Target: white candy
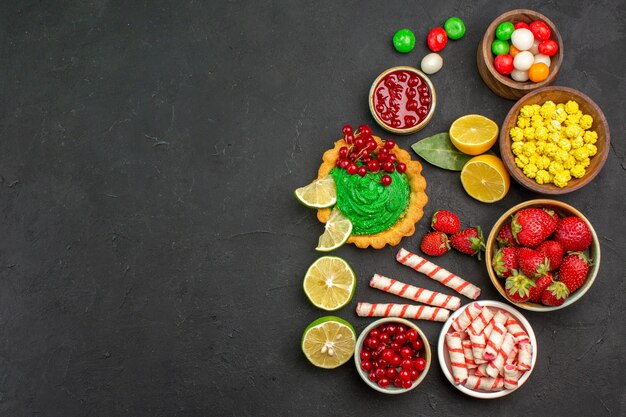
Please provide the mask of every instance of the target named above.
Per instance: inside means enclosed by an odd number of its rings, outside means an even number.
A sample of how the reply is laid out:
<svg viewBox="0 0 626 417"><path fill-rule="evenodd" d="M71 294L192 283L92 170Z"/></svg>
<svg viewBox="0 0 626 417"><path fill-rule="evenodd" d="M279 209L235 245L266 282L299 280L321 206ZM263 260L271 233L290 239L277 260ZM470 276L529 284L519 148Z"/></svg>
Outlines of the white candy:
<svg viewBox="0 0 626 417"><path fill-rule="evenodd" d="M531 67L534 62L534 57L532 53L528 51L522 51L517 54L514 58L513 63L514 68L518 70L525 71Z"/></svg>
<svg viewBox="0 0 626 417"><path fill-rule="evenodd" d="M530 30L525 28L520 28L513 31L511 38L512 43L518 50L522 51L526 51L530 49L533 45L534 41L534 36Z"/></svg>
<svg viewBox="0 0 626 417"><path fill-rule="evenodd" d="M539 53L538 50L538 46L540 42L539 40L535 39L533 43L533 44L529 50L533 55L537 55Z"/></svg>
<svg viewBox="0 0 626 417"><path fill-rule="evenodd" d="M515 69L510 74L512 79L518 82L525 82L529 80L529 76L528 71L523 71Z"/></svg>
<svg viewBox="0 0 626 417"><path fill-rule="evenodd" d="M421 62L421 68L423 72L430 75L436 73L442 68L443 64L443 59L439 54L435 53L430 53L424 57Z"/></svg>
<svg viewBox="0 0 626 417"><path fill-rule="evenodd" d="M549 56L541 54L537 54L534 58L534 63L543 63L550 67L551 63L551 59Z"/></svg>

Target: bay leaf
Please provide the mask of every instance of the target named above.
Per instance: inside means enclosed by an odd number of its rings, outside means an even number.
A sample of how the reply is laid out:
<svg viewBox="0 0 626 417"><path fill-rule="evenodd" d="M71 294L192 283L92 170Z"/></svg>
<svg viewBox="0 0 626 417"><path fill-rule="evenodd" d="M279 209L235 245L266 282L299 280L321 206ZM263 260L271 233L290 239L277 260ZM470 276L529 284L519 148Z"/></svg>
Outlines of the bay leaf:
<svg viewBox="0 0 626 417"><path fill-rule="evenodd" d="M426 138L422 139L411 146L418 155L431 164L444 169L456 171L461 171L466 162L470 160L473 156L461 152L451 143L448 132L442 132Z"/></svg>

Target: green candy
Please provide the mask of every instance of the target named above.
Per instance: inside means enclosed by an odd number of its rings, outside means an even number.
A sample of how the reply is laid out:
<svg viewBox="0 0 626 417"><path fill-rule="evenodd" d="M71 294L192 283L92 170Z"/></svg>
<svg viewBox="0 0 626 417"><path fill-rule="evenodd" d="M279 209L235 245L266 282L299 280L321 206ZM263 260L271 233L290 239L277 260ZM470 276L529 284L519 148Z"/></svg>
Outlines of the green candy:
<svg viewBox="0 0 626 417"><path fill-rule="evenodd" d="M503 40L497 39L495 40L494 40L491 46L492 53L497 56L497 55L508 54L509 52L510 47L508 42Z"/></svg>
<svg viewBox="0 0 626 417"><path fill-rule="evenodd" d="M411 30L407 29L402 29L395 33L393 40L393 44L395 48L398 52L405 53L412 51L415 45L415 36Z"/></svg>
<svg viewBox="0 0 626 417"><path fill-rule="evenodd" d="M464 23L460 18L456 17L448 18L444 24L444 29L446 32L449 39L456 40L461 38L465 35L466 29Z"/></svg>
<svg viewBox="0 0 626 417"><path fill-rule="evenodd" d="M512 34L515 29L514 25L510 22L504 22L500 24L499 24L496 29L496 37L500 40L506 41L510 39Z"/></svg>

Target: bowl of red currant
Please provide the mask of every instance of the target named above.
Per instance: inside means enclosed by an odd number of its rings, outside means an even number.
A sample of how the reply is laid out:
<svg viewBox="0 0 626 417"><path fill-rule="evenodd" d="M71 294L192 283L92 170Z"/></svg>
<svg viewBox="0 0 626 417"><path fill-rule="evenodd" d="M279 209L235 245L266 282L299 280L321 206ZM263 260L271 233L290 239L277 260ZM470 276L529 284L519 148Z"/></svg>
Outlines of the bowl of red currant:
<svg viewBox="0 0 626 417"><path fill-rule="evenodd" d="M388 394L399 394L407 392L419 385L426 378L431 362L431 349L426 337L419 327L407 320L398 318L382 318L372 323L364 329L357 340L354 358L357 370L362 379L372 388L380 392Z"/></svg>
<svg viewBox="0 0 626 417"><path fill-rule="evenodd" d="M407 66L397 66L389 69L380 74L371 86L369 97L369 105L372 115L378 124L385 129L396 134L409 134L419 131L429 122L434 113L436 105L436 96L434 86L428 77L422 72L415 68Z"/></svg>

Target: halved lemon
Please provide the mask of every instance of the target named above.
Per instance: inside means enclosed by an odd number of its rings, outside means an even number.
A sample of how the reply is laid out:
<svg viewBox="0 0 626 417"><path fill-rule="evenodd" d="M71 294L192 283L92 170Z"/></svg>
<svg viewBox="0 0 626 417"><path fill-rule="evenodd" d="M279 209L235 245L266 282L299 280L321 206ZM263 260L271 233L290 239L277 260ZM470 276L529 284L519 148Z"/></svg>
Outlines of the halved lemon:
<svg viewBox="0 0 626 417"><path fill-rule="evenodd" d="M462 152L471 155L479 155L486 152L493 146L497 139L499 131L498 125L490 119L484 116L476 114L470 114L461 117L454 121L451 126L449 132L450 139L454 146Z"/></svg>
<svg viewBox="0 0 626 417"><path fill-rule="evenodd" d="M326 316L317 319L307 326L302 337L302 351L310 362L314 365L321 368L332 369L337 367L348 361L354 353L356 342L356 333L352 325L348 322L336 316Z"/></svg>
<svg viewBox="0 0 626 417"><path fill-rule="evenodd" d="M333 250L343 245L350 236L353 226L350 220L345 216L341 212L337 207L334 207L326 224L324 233L320 236L316 250L326 252Z"/></svg>
<svg viewBox="0 0 626 417"><path fill-rule="evenodd" d="M352 269L346 261L341 258L332 256L325 256L318 259L311 265L307 271L303 282L303 286L305 293L311 302L317 307L329 311L334 311L348 304L352 298L356 284L356 276Z"/></svg>
<svg viewBox="0 0 626 417"><path fill-rule="evenodd" d="M498 201L505 197L510 187L510 177L502 161L496 155L485 154L473 158L468 161L463 168L460 175L462 184L466 192L472 197L482 202L491 203Z"/></svg>
<svg viewBox="0 0 626 417"><path fill-rule="evenodd" d="M300 202L308 207L315 208L323 208L333 206L336 202L336 187L332 175L328 175L325 177L314 181L306 186L296 189L294 193Z"/></svg>

